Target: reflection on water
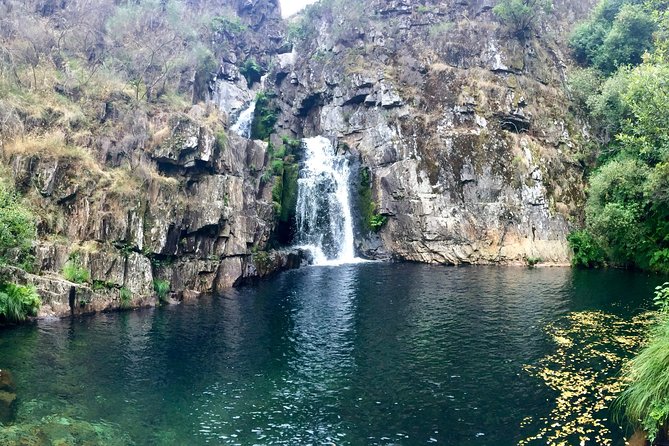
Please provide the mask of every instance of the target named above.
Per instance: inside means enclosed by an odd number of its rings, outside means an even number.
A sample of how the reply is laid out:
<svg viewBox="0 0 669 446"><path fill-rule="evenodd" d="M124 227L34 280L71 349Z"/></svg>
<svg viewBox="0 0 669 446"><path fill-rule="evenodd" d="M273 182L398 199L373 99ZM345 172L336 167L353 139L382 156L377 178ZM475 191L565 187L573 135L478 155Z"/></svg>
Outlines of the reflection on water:
<svg viewBox="0 0 669 446"><path fill-rule="evenodd" d="M239 289L194 304L47 323L0 332L0 366L12 369L19 385L18 428L52 415L93 422L127 433L137 445L222 444L380 444L514 445L519 444L622 444L623 432L610 421L606 407L616 390L615 375L622 360L633 350L642 328L639 306L662 279L620 271L572 271L567 269L481 268L448 268L422 265L370 263L293 271L258 286Z"/></svg>

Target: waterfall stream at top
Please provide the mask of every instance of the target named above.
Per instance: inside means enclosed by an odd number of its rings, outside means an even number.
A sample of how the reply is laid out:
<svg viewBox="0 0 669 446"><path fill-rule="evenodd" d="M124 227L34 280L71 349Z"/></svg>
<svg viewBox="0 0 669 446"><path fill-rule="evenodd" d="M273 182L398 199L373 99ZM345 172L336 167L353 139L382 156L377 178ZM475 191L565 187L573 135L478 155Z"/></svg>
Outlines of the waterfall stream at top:
<svg viewBox="0 0 669 446"><path fill-rule="evenodd" d="M254 98L249 104L240 114L236 122L232 125L231 130L243 137L249 139L251 138L251 132L252 124L254 117L256 105L256 101Z"/></svg>
<svg viewBox="0 0 669 446"><path fill-rule="evenodd" d="M253 121L255 114L256 105L257 101L255 96L239 114L234 124L229 128L240 136L250 140L251 137ZM260 91L264 91L267 75L261 76L260 85Z"/></svg>
<svg viewBox="0 0 669 446"><path fill-rule="evenodd" d="M337 155L333 143L324 136L303 139L305 151L304 162L298 181L298 193L296 214L297 224L297 241L300 246L312 253L315 265L334 265L359 262L362 260L355 257L352 215L350 204L349 181L350 173L349 162L343 155Z"/></svg>

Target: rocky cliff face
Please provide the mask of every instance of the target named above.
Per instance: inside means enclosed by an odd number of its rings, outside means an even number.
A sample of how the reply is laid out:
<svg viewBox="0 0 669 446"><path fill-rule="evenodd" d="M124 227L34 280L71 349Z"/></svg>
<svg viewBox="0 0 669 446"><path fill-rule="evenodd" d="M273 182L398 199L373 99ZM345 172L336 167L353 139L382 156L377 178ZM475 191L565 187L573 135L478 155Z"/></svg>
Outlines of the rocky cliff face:
<svg viewBox="0 0 669 446"><path fill-rule="evenodd" d="M491 10L494 1L465 2L410 1L392 0L359 4L335 2L310 10L298 26L300 38L292 58L283 58L273 73L282 110L281 131L297 136L319 134L337 137L340 147L370 171L376 211L389 219L378 235L372 235L360 224L358 249L372 257L387 256L416 261L456 264L461 263L520 262L534 258L564 264L571 257L565 240L572 220L579 218L583 192L582 169L577 160L584 127L570 115L564 87L567 58L563 46L566 30L589 10L592 2L556 1L554 13L540 24L538 33L520 41L496 21Z"/></svg>
<svg viewBox="0 0 669 446"><path fill-rule="evenodd" d="M100 96L95 104L87 104L87 109L98 110L89 133L68 125L64 113L55 108L40 113L51 118L31 124L44 135L29 136L30 128L24 127L26 136L0 143L2 158L10 170L19 191L26 197L39 219L39 240L35 248L36 268L33 275L11 267L0 272L8 280L35 285L44 302L39 317L60 316L155 304L154 282L168 281L175 297L187 297L228 288L248 278L270 274L273 270L294 265L299 259L278 253L264 254L275 221L271 195L272 183L260 178L267 164L267 143L245 139L228 130L236 110L223 98L217 106L211 101L216 93L215 84L228 80L250 98L251 90L235 65L253 57L264 66L280 44L282 24L276 1L232 1L215 4L226 21L237 26L233 35L223 26L212 45L221 65L219 71L204 73L209 90L198 91L193 80L194 105L165 109L142 103L120 91ZM62 277L68 262L85 271L90 277L86 284L73 284ZM34 119L26 109L24 122Z"/></svg>
<svg viewBox="0 0 669 446"><path fill-rule="evenodd" d="M542 20L536 33L519 41L493 18L491 1L374 0L366 3L339 0L324 2L287 24L280 19L277 0L189 1L193 8L217 8L225 13L212 43L218 69L195 72L191 80L193 104L166 111L139 104L119 91L102 95L87 107L95 111L93 132L79 132L73 117L48 108L37 117L24 112L22 129L53 129L29 143L0 139L2 156L18 186L38 212L40 240L36 248L36 275L10 268L3 272L18 282L36 284L44 301L41 317L154 304L153 281L168 281L176 295L186 297L231 287L246 279L298 264L299 257L265 252L271 239L290 242L290 230L276 225L290 220L290 194L275 187L296 180L295 168L276 174L270 164L282 146L293 146L281 162L294 163L300 154L294 140L319 134L335 138L354 165L357 215L357 249L364 256L438 263L517 263L538 258L551 263L566 263L570 255L565 241L572 221L579 219L584 187L578 155L585 127L570 115L564 85L567 66L563 43L569 27L589 11L593 1L557 0L551 18ZM257 119L270 116L277 120L265 142L239 137L229 128L260 91L266 92L270 103L255 113ZM88 285L70 284L61 274L68 260L91 273ZM64 120L70 128L59 133Z"/></svg>

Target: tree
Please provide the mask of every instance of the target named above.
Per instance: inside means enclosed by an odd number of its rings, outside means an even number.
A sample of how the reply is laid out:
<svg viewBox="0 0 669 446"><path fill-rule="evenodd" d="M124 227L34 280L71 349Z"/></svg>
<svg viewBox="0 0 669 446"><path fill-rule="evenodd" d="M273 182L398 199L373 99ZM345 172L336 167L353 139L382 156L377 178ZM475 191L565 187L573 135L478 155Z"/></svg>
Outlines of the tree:
<svg viewBox="0 0 669 446"><path fill-rule="evenodd" d="M109 64L125 77L134 90L136 99L143 99L150 101L164 94L169 85L179 84L181 71L185 70L190 64L189 56L196 40L196 32L190 25L192 21L184 19L189 14L183 2L176 1L148 0L140 3L131 3L117 9L107 24L107 36L111 40L109 44L111 56Z"/></svg>
<svg viewBox="0 0 669 446"><path fill-rule="evenodd" d="M592 19L577 26L571 36L569 44L576 61L583 65L595 67L607 74L615 72L617 68L629 65L639 65L642 61L642 56L653 48L653 34L657 28L656 20L646 7L633 0L605 0L598 6Z"/></svg>
<svg viewBox="0 0 669 446"><path fill-rule="evenodd" d="M602 71L611 73L621 66L632 65L637 65L641 63L643 54L652 49L653 45L652 37L656 27L652 17L639 5L624 5L616 16L611 28L594 58L594 62Z"/></svg>
<svg viewBox="0 0 669 446"><path fill-rule="evenodd" d="M493 12L500 20L505 25L511 30L513 34L520 38L524 38L533 30L537 23L539 16L552 10L552 2L549 0L502 0L493 8Z"/></svg>
<svg viewBox="0 0 669 446"><path fill-rule="evenodd" d="M630 113L630 118L624 122L622 133L617 136L626 151L636 157L642 158L648 163L652 165L669 160L669 64L643 64L632 71L628 77L627 87L622 96L622 101Z"/></svg>

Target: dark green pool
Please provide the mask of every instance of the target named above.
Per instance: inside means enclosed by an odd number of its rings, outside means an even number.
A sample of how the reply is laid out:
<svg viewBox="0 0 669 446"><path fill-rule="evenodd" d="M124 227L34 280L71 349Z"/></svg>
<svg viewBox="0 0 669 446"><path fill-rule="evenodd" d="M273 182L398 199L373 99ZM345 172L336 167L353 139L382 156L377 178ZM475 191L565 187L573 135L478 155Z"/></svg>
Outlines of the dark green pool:
<svg viewBox="0 0 669 446"><path fill-rule="evenodd" d="M12 370L18 386L17 426L4 429L6 439L23 429L30 435L81 441L67 429L83 420L121 444L158 445L239 444L244 445L345 445L400 444L491 445L546 444L551 437L579 445L579 433L564 431L583 412L592 412L580 422L606 440L591 435L585 445L622 444L622 431L609 421L608 411L596 406L599 382L608 387L621 361L636 345L642 325L636 317L650 305L653 288L665 278L621 271L575 271L560 268L436 267L423 265L370 263L337 267L311 267L286 273L273 280L191 304L51 322L0 331L0 367ZM572 395L552 379L557 374L567 387L584 379L589 389L571 413L563 407ZM49 437L40 431L39 423L51 422Z"/></svg>

